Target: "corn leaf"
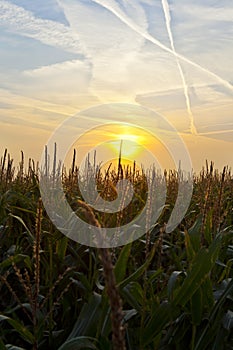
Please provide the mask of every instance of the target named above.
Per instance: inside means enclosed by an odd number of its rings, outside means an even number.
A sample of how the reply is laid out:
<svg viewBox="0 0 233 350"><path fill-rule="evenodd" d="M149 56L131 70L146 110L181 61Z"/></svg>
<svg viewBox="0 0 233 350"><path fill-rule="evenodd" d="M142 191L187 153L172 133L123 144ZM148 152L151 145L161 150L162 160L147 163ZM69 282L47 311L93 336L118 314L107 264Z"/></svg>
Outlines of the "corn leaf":
<svg viewBox="0 0 233 350"><path fill-rule="evenodd" d="M115 265L114 272L115 272L116 282L117 284L121 282L125 277L128 261L130 255L132 243L125 245L122 249L118 259Z"/></svg>
<svg viewBox="0 0 233 350"><path fill-rule="evenodd" d="M193 261L190 272L189 270L183 284L175 291L174 296L174 305L180 305L184 306L191 298L195 292L199 289L200 285L204 282L215 263L219 251L220 245L221 240L219 235L213 242L209 248L209 250L202 248L196 255Z"/></svg>
<svg viewBox="0 0 233 350"><path fill-rule="evenodd" d="M197 326L201 323L203 312L203 301L202 288L198 288L191 298L191 310L192 324Z"/></svg>
<svg viewBox="0 0 233 350"><path fill-rule="evenodd" d="M95 338L81 336L72 339L66 342L61 346L60 346L58 350L81 350L81 349L85 350L87 349L98 350L98 348L92 343L97 341L96 340Z"/></svg>
<svg viewBox="0 0 233 350"><path fill-rule="evenodd" d="M21 337L26 341L31 344L35 343L34 342L34 337L33 335L23 324L16 320L6 316L2 315L0 315L0 322L3 321L7 321Z"/></svg>

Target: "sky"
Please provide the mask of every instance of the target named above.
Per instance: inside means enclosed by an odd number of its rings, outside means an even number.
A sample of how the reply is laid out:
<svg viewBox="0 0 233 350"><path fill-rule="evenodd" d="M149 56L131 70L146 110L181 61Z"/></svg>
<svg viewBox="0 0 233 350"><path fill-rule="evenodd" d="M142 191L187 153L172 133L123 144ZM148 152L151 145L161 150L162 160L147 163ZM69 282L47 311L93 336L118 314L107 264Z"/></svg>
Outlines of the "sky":
<svg viewBox="0 0 233 350"><path fill-rule="evenodd" d="M233 0L178 0L39 0L35 1L23 0L0 0L0 155L6 147L16 162L20 157L20 151L24 150L25 156L39 160L45 145L56 129L69 118L78 117L87 109L95 111L98 106L109 104L128 104L151 111L151 126L153 130L158 115L166 119L175 129L184 142L190 156L194 170L199 171L204 164L206 159L213 160L217 169L227 165L232 167L233 137L233 71L232 67L233 47ZM125 122L140 127L146 126L141 115L129 118L125 114ZM85 134L88 130L89 120L80 118L79 130L77 134ZM115 115L99 116L99 124L116 123ZM92 130L85 142L92 148L99 139ZM137 141L133 133L138 131L129 128L124 134L126 139ZM113 130L116 139L122 138L121 128L114 125ZM155 147L155 155L158 150L151 137L144 146ZM171 134L167 131L167 139L172 138ZM91 113L87 113L85 118L89 118ZM134 151L132 156L137 157Z"/></svg>

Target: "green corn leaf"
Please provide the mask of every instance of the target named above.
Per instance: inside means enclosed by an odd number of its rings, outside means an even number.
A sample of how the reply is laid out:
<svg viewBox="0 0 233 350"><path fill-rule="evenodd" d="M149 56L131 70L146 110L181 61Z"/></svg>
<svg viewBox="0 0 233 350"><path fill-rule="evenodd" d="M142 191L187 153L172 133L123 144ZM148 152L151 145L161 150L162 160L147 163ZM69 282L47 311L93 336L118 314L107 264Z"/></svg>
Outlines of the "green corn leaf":
<svg viewBox="0 0 233 350"><path fill-rule="evenodd" d="M185 277L186 275L186 273L182 271L173 271L168 281L168 295L169 301L172 301L173 299L173 293L175 289L175 287L180 276L184 275Z"/></svg>
<svg viewBox="0 0 233 350"><path fill-rule="evenodd" d="M214 299L212 283L210 277L211 276L207 276L207 277L204 281L201 287L202 290L203 306L205 308L209 311L213 307L214 303Z"/></svg>
<svg viewBox="0 0 233 350"><path fill-rule="evenodd" d="M209 244L207 245L211 244L212 238L212 230L213 222L212 224L213 216L213 210L210 210L207 216L204 230L204 237L206 241Z"/></svg>
<svg viewBox="0 0 233 350"><path fill-rule="evenodd" d="M23 226L26 230L27 233L30 240L30 243L33 244L34 244L35 238L25 223L20 217L12 214L8 214L12 217L19 221Z"/></svg>
<svg viewBox="0 0 233 350"><path fill-rule="evenodd" d="M180 305L184 306L191 298L208 276L209 273L214 265L217 258L220 246L221 239L220 236L213 241L208 250L202 248L196 255L192 263L191 270L187 273L187 277L185 278L184 282L181 287L176 290L174 294L174 305Z"/></svg>
<svg viewBox="0 0 233 350"><path fill-rule="evenodd" d="M144 295L141 285L137 282L133 281L135 282L131 282L126 286L124 287L121 293L124 298L129 304L130 305L139 312L141 312L142 308Z"/></svg>
<svg viewBox="0 0 233 350"><path fill-rule="evenodd" d="M72 278L71 279L73 282L79 285L80 282L82 286L82 287L88 291L89 292L93 291L92 290L92 288L87 278L84 273L78 272L76 272L75 271L74 276L77 276L78 280L78 282L76 279Z"/></svg>
<svg viewBox="0 0 233 350"><path fill-rule="evenodd" d="M203 303L202 288L198 288L191 298L191 310L192 324L197 326L201 323L203 312Z"/></svg>
<svg viewBox="0 0 233 350"><path fill-rule="evenodd" d="M125 311L124 310L124 315L123 322L126 323L133 317L138 314L137 310L133 309Z"/></svg>
<svg viewBox="0 0 233 350"><path fill-rule="evenodd" d="M202 224L202 216L199 216L192 227L188 230L188 236L189 234L191 244L193 249L196 253L199 251L200 247L200 241L201 243L200 237L201 239L200 235Z"/></svg>
<svg viewBox="0 0 233 350"><path fill-rule="evenodd" d="M221 295L221 296L218 300L214 305L210 313L207 325L203 328L198 340L194 350L207 349L208 346L211 340L214 336L218 327L220 319L222 318L222 307L229 295L231 295L233 291L233 279L231 279L229 283L227 285L224 291Z"/></svg>
<svg viewBox="0 0 233 350"><path fill-rule="evenodd" d="M226 330L230 331L229 330L233 329L233 312L230 310L229 309L225 315L224 314L223 322L223 326Z"/></svg>
<svg viewBox="0 0 233 350"><path fill-rule="evenodd" d="M195 255L195 251L191 242L191 240L190 235L188 231L185 231L185 243L187 255L189 261L190 263L193 259Z"/></svg>
<svg viewBox="0 0 233 350"><path fill-rule="evenodd" d="M77 337L65 342L64 344L60 346L58 350L81 350L81 349L85 350L90 349L94 350L98 350L98 348L92 343L97 341L96 340L95 338L94 338L82 336L78 337Z"/></svg>
<svg viewBox="0 0 233 350"><path fill-rule="evenodd" d="M10 350L27 350L24 348L20 347L9 344L7 344L5 349Z"/></svg>
<svg viewBox="0 0 233 350"><path fill-rule="evenodd" d="M28 303L23 303L21 304L16 306L6 311L5 310L5 315L13 314L16 311L21 309L22 307L31 313L32 311L31 305Z"/></svg>
<svg viewBox="0 0 233 350"><path fill-rule="evenodd" d="M0 338L0 350L6 350L7 349L2 340Z"/></svg>
<svg viewBox="0 0 233 350"><path fill-rule="evenodd" d="M153 312L149 321L145 326L143 331L142 338L142 342L143 348L152 342L161 332L164 328L169 322L170 320L174 319L178 316L179 312L177 308L170 305L172 304L168 303L164 303L160 305L159 305Z"/></svg>
<svg viewBox="0 0 233 350"><path fill-rule="evenodd" d="M212 345L211 350L226 350L224 339L226 336L225 330L222 328L221 327L218 331L218 332L214 340L213 347ZM226 348L230 350L232 349L230 348ZM208 350L208 348L206 349Z"/></svg>
<svg viewBox="0 0 233 350"><path fill-rule="evenodd" d="M130 256L131 249L132 243L125 245L122 249L118 259L115 265L115 266L114 270L116 279L116 283L119 283L124 279L126 272L128 260Z"/></svg>
<svg viewBox="0 0 233 350"><path fill-rule="evenodd" d="M68 237L64 236L56 242L56 252L60 260L63 261L65 257L66 253L66 251L68 244Z"/></svg>
<svg viewBox="0 0 233 350"><path fill-rule="evenodd" d="M23 325L18 321L16 320L3 315L0 315L0 322L3 321L7 321L21 337L26 341L31 344L35 343L34 342L34 337L32 333Z"/></svg>
<svg viewBox="0 0 233 350"><path fill-rule="evenodd" d="M27 255L22 254L18 254L16 255L10 256L10 257L4 260L0 263L0 269L4 269L3 270L13 265L11 264L13 263L17 264L23 261L27 267L31 270L32 268L32 263L30 257Z"/></svg>
<svg viewBox="0 0 233 350"><path fill-rule="evenodd" d="M143 265L141 266L133 273L128 277L119 283L118 282L118 287L122 288L126 286L128 284L133 281L136 281L144 272L148 267L150 264L153 257L155 253L156 247L155 243L147 259Z"/></svg>
<svg viewBox="0 0 233 350"><path fill-rule="evenodd" d="M68 340L70 340L76 337L83 336L95 336L98 326L99 321L101 318L102 311L101 304L102 297L98 294L96 293L91 296L91 297L88 302L89 303L84 304L84 305L74 326L73 329L67 339Z"/></svg>

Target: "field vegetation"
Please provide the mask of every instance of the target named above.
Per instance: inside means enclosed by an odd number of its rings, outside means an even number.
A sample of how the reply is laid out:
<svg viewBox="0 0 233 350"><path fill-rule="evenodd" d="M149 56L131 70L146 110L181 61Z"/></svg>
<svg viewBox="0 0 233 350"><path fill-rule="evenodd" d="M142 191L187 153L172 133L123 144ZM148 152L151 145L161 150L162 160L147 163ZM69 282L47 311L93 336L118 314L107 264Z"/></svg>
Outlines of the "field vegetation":
<svg viewBox="0 0 233 350"><path fill-rule="evenodd" d="M40 197L39 182L40 171L38 165L32 159L25 165L23 152L20 165L15 165L7 151L1 156L0 168L0 349L35 349L67 350L74 349L117 350L154 349L229 350L233 348L233 177L229 168L225 166L222 171L215 170L213 163L207 163L200 173L192 175L194 184L193 194L189 209L179 226L171 233L166 233L165 228L176 200L179 177L178 172L172 170L165 172L167 191L166 204L157 223L141 238L125 246L109 249L100 249L82 245L64 236L52 223L47 215ZM116 227L130 221L145 206L147 186L144 170L120 165L120 159L117 170L109 168L103 174L100 170L95 174L99 192L104 199L109 200L116 198L115 186L119 177L129 179L134 186L135 194L131 204L119 213L109 215L94 211L84 203L78 184L79 169L75 164L75 154L70 169L63 169L63 185L69 203L79 216L95 226Z"/></svg>

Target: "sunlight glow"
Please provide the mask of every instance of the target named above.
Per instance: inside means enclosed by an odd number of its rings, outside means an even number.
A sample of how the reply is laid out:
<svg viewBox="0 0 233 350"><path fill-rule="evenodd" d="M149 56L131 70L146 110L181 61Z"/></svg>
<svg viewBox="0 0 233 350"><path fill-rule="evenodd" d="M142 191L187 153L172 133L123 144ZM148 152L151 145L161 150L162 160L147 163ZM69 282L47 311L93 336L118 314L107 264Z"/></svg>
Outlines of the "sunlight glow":
<svg viewBox="0 0 233 350"><path fill-rule="evenodd" d="M137 137L135 138L131 138L135 135L126 135L131 137L129 138L121 137L123 135L119 135L119 140L109 142L109 147L116 152L116 156L117 156L121 153L122 158L127 157L131 158L131 159L136 157L142 150L142 148L139 142L137 142Z"/></svg>
<svg viewBox="0 0 233 350"><path fill-rule="evenodd" d="M143 146L145 143L145 136L141 133L144 131L140 129L133 126L121 125L123 126L118 127L118 132L117 132L113 135L115 140L110 142L109 145L113 150L117 152L118 156L119 155L121 149L121 154L123 159L125 157L134 158L143 152Z"/></svg>

